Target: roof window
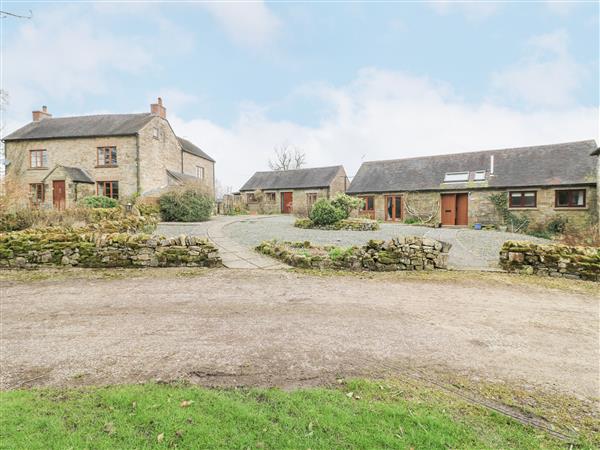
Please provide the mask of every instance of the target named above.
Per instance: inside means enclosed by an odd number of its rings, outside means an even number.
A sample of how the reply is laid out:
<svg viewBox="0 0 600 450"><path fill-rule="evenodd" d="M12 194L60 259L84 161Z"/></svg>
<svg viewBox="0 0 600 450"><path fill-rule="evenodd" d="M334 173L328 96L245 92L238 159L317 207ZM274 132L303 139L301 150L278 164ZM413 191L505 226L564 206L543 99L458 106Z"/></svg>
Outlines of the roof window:
<svg viewBox="0 0 600 450"><path fill-rule="evenodd" d="M476 181L485 181L486 177L486 172L485 170L481 170L479 171L475 171L473 180Z"/></svg>
<svg viewBox="0 0 600 450"><path fill-rule="evenodd" d="M468 182L469 178L469 172L449 172L447 173L446 173L444 178L444 182L448 183L449 182Z"/></svg>

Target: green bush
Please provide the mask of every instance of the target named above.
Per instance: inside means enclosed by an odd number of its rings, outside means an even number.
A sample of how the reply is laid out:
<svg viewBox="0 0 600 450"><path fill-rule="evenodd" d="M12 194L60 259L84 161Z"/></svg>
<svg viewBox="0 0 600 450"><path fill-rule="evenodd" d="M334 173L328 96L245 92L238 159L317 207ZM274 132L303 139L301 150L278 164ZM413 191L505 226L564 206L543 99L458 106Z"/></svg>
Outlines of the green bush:
<svg viewBox="0 0 600 450"><path fill-rule="evenodd" d="M546 230L551 234L561 234L565 232L566 227L567 223L567 219L561 216L557 216L549 221L546 225Z"/></svg>
<svg viewBox="0 0 600 450"><path fill-rule="evenodd" d="M309 218L317 225L330 225L340 220L344 219L345 212L342 210L333 206L329 200L322 198L315 202L309 214Z"/></svg>
<svg viewBox="0 0 600 450"><path fill-rule="evenodd" d="M352 197L347 195L343 193L338 193L331 201L332 206L337 209L344 213L341 219L347 219L350 215L352 211L357 210L364 205L364 200L357 197Z"/></svg>
<svg viewBox="0 0 600 450"><path fill-rule="evenodd" d="M315 226L314 225L311 219L307 218L297 218L294 224L295 227L305 229L313 228Z"/></svg>
<svg viewBox="0 0 600 450"><path fill-rule="evenodd" d="M421 223L421 221L418 217L412 216L408 216L404 221L405 224L417 224Z"/></svg>
<svg viewBox="0 0 600 450"><path fill-rule="evenodd" d="M88 196L81 199L80 204L85 207L90 208L115 208L119 206L118 200L109 197L103 196Z"/></svg>
<svg viewBox="0 0 600 450"><path fill-rule="evenodd" d="M209 220L214 207L213 200L203 193L195 189L188 188L183 190L175 190L169 191L161 195L159 199L160 212L162 219L168 222L196 222Z"/></svg>

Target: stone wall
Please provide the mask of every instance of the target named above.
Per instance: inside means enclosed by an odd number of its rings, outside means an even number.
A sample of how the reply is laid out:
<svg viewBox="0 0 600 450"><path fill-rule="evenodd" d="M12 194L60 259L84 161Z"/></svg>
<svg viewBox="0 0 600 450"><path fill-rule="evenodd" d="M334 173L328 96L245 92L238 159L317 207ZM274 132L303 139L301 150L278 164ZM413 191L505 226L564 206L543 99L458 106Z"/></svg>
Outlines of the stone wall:
<svg viewBox="0 0 600 450"><path fill-rule="evenodd" d="M133 195L137 190L136 177L136 138L132 136L125 137L109 136L110 137L31 140L27 141L6 142L6 157L11 163L8 167L7 174L15 174L21 182L27 185L34 183L40 183L56 165L61 165L85 169L95 181L119 181L119 197L124 198ZM117 167L103 167L97 166L97 147L117 147ZM48 168L29 168L29 151L35 149L47 149ZM46 181L44 207L52 208L53 188L51 179ZM74 206L75 183L67 181L66 186L67 193L66 204L67 208ZM77 189L85 189L87 193L91 192L95 194L95 185L88 185L78 184ZM78 197L84 196L82 192L78 192ZM29 198L24 198L24 203L28 203Z"/></svg>
<svg viewBox="0 0 600 450"><path fill-rule="evenodd" d="M568 189L573 188L586 189L586 208L555 208L555 188L537 188L517 189L516 190L537 191L537 206L533 208L509 208L514 214L528 217L531 223L544 223L558 216L564 217L571 223L577 226L584 226L589 224L590 220L598 216L596 209L598 204L598 196L596 186L573 187L564 185L559 189ZM386 220L385 209L385 195L402 195L403 219L407 219L410 215L406 207L406 199L408 198L413 210L416 209L427 216L432 209L436 213L432 222L437 223L441 222L440 214L441 210L440 195L446 191L433 192L393 192L382 194L361 194L360 197L374 196L375 220ZM456 191L457 192L468 192L468 223L471 227L474 223L491 224L501 224L501 219L494 205L489 199L490 195L500 193L508 194L509 190L479 189Z"/></svg>
<svg viewBox="0 0 600 450"><path fill-rule="evenodd" d="M510 272L516 272L524 274L589 280L594 281L600 281L600 248L594 247L575 247L558 244L543 245L526 242L508 241L503 244L500 253L500 266Z"/></svg>
<svg viewBox="0 0 600 450"><path fill-rule="evenodd" d="M71 231L39 232L34 230L0 234L0 268L34 268L42 266L85 267L173 267L177 266L198 267L214 267L222 265L216 248L204 239L187 236L172 238L158 237L146 234L111 233L82 233Z"/></svg>
<svg viewBox="0 0 600 450"><path fill-rule="evenodd" d="M307 242L299 243L268 241L263 242L257 247L257 251L280 260L292 266L305 268L375 271L424 270L447 269L448 255L451 245L447 243L415 236L407 236L393 239L387 242L376 240L369 241L365 246L347 248L314 246Z"/></svg>
<svg viewBox="0 0 600 450"><path fill-rule="evenodd" d="M200 181L205 188L207 193L214 199L215 195L214 163L213 162L187 152L182 152L183 169L183 173L193 176L197 176L197 172L196 168L199 166L204 168L204 179Z"/></svg>
<svg viewBox="0 0 600 450"><path fill-rule="evenodd" d="M242 195L244 204L246 204L249 212L259 214L276 214L281 213L281 196L283 192L292 192L293 214L304 215L308 215L307 194L312 193L317 193L317 199L322 198L330 198L329 189L325 188L320 189L296 189L274 190L264 190L262 194L266 196L267 193L275 193L275 201L270 202L265 200L262 202L248 202L248 192L244 192Z"/></svg>

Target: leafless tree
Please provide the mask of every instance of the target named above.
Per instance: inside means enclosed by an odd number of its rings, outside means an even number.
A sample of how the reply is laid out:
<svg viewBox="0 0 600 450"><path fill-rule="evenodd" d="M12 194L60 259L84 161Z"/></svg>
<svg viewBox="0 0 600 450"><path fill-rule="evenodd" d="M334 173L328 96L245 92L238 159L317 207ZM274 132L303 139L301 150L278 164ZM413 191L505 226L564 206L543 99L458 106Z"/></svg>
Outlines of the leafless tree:
<svg viewBox="0 0 600 450"><path fill-rule="evenodd" d="M306 154L299 149L286 144L284 144L274 149L275 157L269 161L269 167L273 170L278 171L285 170L298 169L306 164Z"/></svg>
<svg viewBox="0 0 600 450"><path fill-rule="evenodd" d="M27 16L17 14L6 11L0 11L0 18L4 19L5 18L12 17L22 19L31 19L33 18L33 14L31 10L29 10L29 15Z"/></svg>

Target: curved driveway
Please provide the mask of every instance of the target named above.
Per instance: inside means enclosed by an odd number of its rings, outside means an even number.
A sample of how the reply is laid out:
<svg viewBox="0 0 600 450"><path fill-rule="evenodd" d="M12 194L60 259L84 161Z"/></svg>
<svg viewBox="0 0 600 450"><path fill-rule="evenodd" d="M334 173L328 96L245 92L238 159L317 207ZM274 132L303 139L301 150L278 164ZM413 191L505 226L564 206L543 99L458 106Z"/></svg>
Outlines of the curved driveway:
<svg viewBox="0 0 600 450"><path fill-rule="evenodd" d="M503 243L508 240L525 240L535 242L545 242L544 240L525 235L512 233L455 228L442 228L436 229L427 227L389 223L382 223L379 231L338 231L298 229L293 226L294 217L286 215L275 215L271 216L250 216L216 217L205 223L183 224L160 224L156 233L171 236L186 234L206 236L218 245L227 267L240 268L279 268L271 260L254 252L253 248L262 241L274 239L292 241L309 241L315 244L345 246L362 245L371 239L387 240L399 236L414 235L428 237L452 244L449 257L449 266L454 269L470 270L492 270L498 268L498 254Z"/></svg>

